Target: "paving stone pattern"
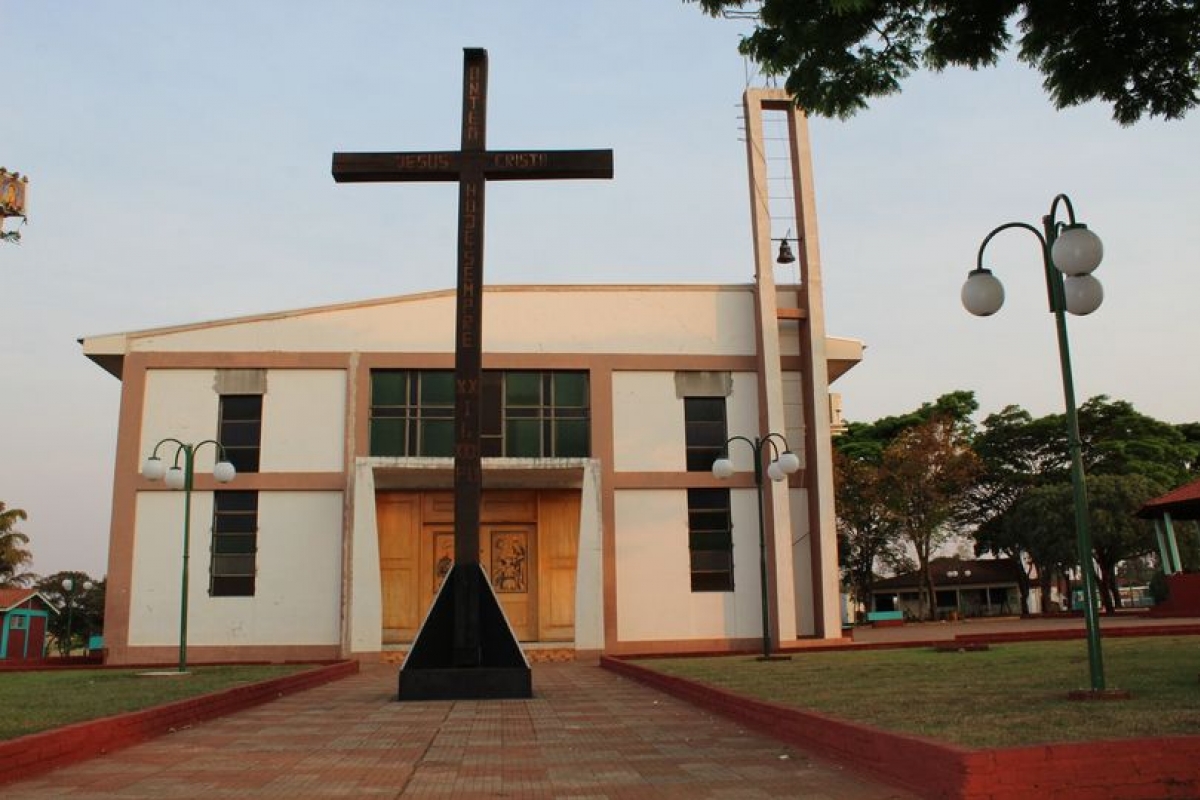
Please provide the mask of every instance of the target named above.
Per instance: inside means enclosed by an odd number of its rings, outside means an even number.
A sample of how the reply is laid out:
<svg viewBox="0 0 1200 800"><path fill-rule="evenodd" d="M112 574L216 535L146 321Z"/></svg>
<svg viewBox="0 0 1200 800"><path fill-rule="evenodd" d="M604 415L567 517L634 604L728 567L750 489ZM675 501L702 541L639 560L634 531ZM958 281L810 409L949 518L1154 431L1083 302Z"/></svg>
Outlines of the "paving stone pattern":
<svg viewBox="0 0 1200 800"><path fill-rule="evenodd" d="M396 668L386 665L367 666L357 675L0 789L4 800L135 798L170 800L177 798L395 798L399 797L616 799L623 798L807 798L813 800L910 800L914 795L869 780L594 666L578 664L539 664L534 667L535 696L532 700L395 703Z"/></svg>

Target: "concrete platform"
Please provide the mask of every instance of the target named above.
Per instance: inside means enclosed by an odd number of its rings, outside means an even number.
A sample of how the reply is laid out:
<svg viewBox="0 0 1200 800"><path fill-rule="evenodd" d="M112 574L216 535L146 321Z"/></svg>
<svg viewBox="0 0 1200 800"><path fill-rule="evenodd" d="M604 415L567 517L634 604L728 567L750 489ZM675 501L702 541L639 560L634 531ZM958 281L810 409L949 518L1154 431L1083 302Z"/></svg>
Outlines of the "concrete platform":
<svg viewBox="0 0 1200 800"><path fill-rule="evenodd" d="M908 800L915 796L864 778L600 668L577 664L535 664L533 700L395 702L395 666L367 665L360 674L22 782L5 785L0 791L6 800L133 798L285 798L289 800L374 797L531 798L809 798L824 800Z"/></svg>

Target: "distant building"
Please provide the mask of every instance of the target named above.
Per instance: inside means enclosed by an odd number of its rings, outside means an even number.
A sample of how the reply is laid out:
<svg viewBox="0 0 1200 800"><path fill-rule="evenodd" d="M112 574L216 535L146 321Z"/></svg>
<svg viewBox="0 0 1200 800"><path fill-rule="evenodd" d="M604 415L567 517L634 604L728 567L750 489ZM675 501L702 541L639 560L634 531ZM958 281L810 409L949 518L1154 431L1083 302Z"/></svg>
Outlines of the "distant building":
<svg viewBox="0 0 1200 800"><path fill-rule="evenodd" d="M44 596L35 590L20 588L0 588L0 661L38 660L45 657L47 648L47 637L50 615L59 613L54 605Z"/></svg>
<svg viewBox="0 0 1200 800"><path fill-rule="evenodd" d="M970 560L946 557L933 559L930 564L935 591L938 616L943 619L953 613L963 618L1021 614L1019 574L1020 566L1015 560L1007 558ZM876 582L872 591L872 611L900 611L910 618L920 619L926 616L926 604L922 602L925 594L920 571L914 571Z"/></svg>

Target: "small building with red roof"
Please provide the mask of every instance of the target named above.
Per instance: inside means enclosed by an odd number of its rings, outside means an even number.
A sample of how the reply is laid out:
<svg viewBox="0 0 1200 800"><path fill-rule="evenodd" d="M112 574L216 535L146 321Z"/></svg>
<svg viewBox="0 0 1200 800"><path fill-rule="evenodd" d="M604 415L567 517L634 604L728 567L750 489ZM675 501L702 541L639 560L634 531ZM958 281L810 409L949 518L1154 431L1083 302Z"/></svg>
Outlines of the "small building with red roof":
<svg viewBox="0 0 1200 800"><path fill-rule="evenodd" d="M0 588L0 661L40 660L46 655L48 625L51 614L57 614L58 610L49 599L34 589L18 588Z"/></svg>

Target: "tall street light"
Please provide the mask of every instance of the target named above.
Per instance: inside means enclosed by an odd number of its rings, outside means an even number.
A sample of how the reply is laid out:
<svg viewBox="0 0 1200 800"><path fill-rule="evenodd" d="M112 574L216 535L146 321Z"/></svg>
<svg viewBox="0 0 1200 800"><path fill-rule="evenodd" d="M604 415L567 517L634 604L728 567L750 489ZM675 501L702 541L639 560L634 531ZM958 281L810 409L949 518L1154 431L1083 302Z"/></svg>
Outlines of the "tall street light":
<svg viewBox="0 0 1200 800"><path fill-rule="evenodd" d="M969 312L978 316L989 316L999 310L1004 300L1004 292L999 280L984 266L983 255L988 244L1000 232L1014 228L1031 231L1040 241L1050 310L1055 319L1066 412L1067 436L1070 456L1077 546L1084 591L1084 612L1092 694L1106 692L1100 633L1095 602L1096 595L1086 487L1066 324L1064 311L1083 316L1095 311L1103 301L1103 290L1099 281L1091 275L1103 258L1103 246L1098 236L1076 221L1073 205L1064 193L1053 199L1049 213L1042 218L1042 231L1026 223L1010 222L993 229L980 244L976 268L970 272L961 294L963 304ZM1060 203L1065 207L1068 219L1066 223L1055 221Z"/></svg>
<svg viewBox="0 0 1200 800"><path fill-rule="evenodd" d="M763 478L765 457L772 457L765 471L769 479L778 482L800 469L800 459L790 449L784 436L777 433L769 433L761 438L757 437L752 440L743 436L731 436L725 443L726 455L714 461L711 469L713 475L719 479L728 479L735 472L728 454L729 445L735 441L743 441L752 448L754 459L754 477L757 495L758 517L758 529L760 549L760 576L763 660L770 659L770 635L768 601L767 565L765 535ZM782 451L776 442L782 443Z"/></svg>
<svg viewBox="0 0 1200 800"><path fill-rule="evenodd" d="M61 585L64 591L66 604L68 612L66 634L67 651L66 655L69 657L73 650L72 634L74 597L73 591L75 586L74 580L68 577L61 580ZM95 585L89 580L86 580L81 587L84 592L90 591Z"/></svg>
<svg viewBox="0 0 1200 800"><path fill-rule="evenodd" d="M153 482L165 477L165 484L172 489L182 489L184 493L184 512L179 657L178 672L183 673L187 671L187 634L191 499L194 480L195 453L205 445L213 445L218 458L212 473L215 480L222 484L232 481L237 473L233 465L227 460L224 447L215 440L205 440L196 444L187 444L173 438L164 438L156 444L151 454L143 464L142 475ZM176 446L172 466L168 469L158 454L161 447L172 444Z"/></svg>

